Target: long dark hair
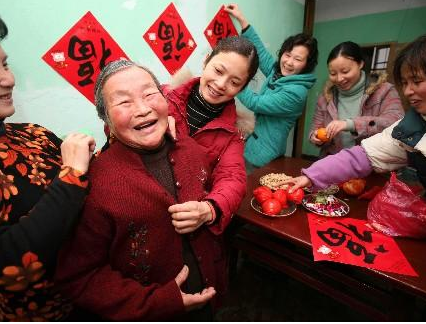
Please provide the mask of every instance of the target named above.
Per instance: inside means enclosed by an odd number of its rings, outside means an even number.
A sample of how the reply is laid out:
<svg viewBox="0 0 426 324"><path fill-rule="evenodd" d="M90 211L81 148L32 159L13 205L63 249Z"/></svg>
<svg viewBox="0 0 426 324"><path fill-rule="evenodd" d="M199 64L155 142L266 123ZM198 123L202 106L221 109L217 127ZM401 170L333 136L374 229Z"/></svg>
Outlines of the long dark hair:
<svg viewBox="0 0 426 324"><path fill-rule="evenodd" d="M401 87L402 83L402 78L401 69L404 64L409 68L414 75L418 74L421 70L426 76L426 35L422 35L406 46L398 53L394 63L393 72L394 80L397 86Z"/></svg>
<svg viewBox="0 0 426 324"><path fill-rule="evenodd" d="M249 60L249 66L248 77L247 81L244 85L243 90L247 85L253 78L257 71L259 64L259 59L256 48L250 41L245 38L241 36L233 36L231 37L227 37L220 40L213 49L210 55L205 60L204 64L207 65L210 60L216 55L222 52L226 53L233 52L248 58Z"/></svg>
<svg viewBox="0 0 426 324"><path fill-rule="evenodd" d="M284 52L290 52L294 47L299 45L304 46L308 49L309 54L308 55L306 66L304 68L300 73L311 73L315 68L318 62L318 53L317 42L316 38L304 33L300 33L289 37L283 42L280 49L277 54L278 56L278 60L276 66L277 71L280 71L280 60Z"/></svg>
<svg viewBox="0 0 426 324"><path fill-rule="evenodd" d="M8 29L4 21L0 18L0 41L4 39L8 34Z"/></svg>

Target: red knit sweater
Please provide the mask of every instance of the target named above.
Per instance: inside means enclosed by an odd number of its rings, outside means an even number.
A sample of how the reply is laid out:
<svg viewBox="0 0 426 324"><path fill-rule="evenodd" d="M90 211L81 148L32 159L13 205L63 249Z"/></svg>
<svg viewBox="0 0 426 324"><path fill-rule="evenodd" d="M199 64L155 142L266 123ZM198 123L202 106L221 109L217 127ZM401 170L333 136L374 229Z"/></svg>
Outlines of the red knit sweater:
<svg viewBox="0 0 426 324"><path fill-rule="evenodd" d="M67 244L60 254L56 279L62 287L64 292L70 296L76 304L110 320L126 321L135 320L160 320L173 319L185 312L179 289L174 280L183 266L181 237L175 230L172 224L170 215L167 210L170 205L191 200L202 200L207 193L205 186L209 174L193 140L189 138L181 138L168 155L173 166L178 201L147 172L138 153L117 141L91 165L89 176L92 187L86 203L83 215L72 241ZM225 260L222 251L221 237L213 235L204 225L190 235L190 243L199 262L199 266L206 286L214 286L219 294L224 289L223 284Z"/></svg>

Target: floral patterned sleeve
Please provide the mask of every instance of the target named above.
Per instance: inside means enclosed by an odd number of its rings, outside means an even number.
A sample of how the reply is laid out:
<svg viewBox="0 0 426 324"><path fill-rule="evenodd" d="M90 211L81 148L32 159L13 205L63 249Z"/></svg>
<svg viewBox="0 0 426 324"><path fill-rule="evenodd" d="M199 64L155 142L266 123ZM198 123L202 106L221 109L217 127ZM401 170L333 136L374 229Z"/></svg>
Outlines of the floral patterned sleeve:
<svg viewBox="0 0 426 324"><path fill-rule="evenodd" d="M42 126L30 123L6 123L0 129L0 321L43 321L60 320L66 317L72 310L70 303L59 293L52 280L57 258L57 253L63 242L72 231L85 200L88 183L86 176L69 167L62 167L61 150L61 139Z"/></svg>
<svg viewBox="0 0 426 324"><path fill-rule="evenodd" d="M1 252L0 263L0 269L12 265L21 265L22 261L22 256L27 252L31 252L38 256L39 260L46 266L51 266L55 264L57 251L75 224L78 218L81 207L82 208L86 194L87 181L84 176L76 176L74 170L69 170L63 169L59 177L55 178L43 196L34 206L28 215L20 218L18 222L12 225L0 227L0 247Z"/></svg>

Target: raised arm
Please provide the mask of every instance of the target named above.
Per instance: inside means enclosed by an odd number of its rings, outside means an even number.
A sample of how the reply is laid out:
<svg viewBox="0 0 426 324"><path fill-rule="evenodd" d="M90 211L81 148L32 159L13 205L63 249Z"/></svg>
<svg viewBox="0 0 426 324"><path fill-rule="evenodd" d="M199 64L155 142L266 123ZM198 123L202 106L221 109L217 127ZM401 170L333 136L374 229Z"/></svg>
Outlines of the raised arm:
<svg viewBox="0 0 426 324"><path fill-rule="evenodd" d="M248 87L238 94L237 97L243 104L247 108L255 113L279 117L298 118L302 113L306 98L308 89L303 86L292 87L283 87L267 94L258 94L248 88Z"/></svg>
<svg viewBox="0 0 426 324"><path fill-rule="evenodd" d="M268 76L274 68L276 63L276 60L266 48L263 42L255 30L253 26L251 26L241 12L236 4L232 4L225 7L225 11L229 12L233 16L238 20L241 26L242 30L242 35L253 43L256 48L259 58L259 67L262 73L266 76Z"/></svg>

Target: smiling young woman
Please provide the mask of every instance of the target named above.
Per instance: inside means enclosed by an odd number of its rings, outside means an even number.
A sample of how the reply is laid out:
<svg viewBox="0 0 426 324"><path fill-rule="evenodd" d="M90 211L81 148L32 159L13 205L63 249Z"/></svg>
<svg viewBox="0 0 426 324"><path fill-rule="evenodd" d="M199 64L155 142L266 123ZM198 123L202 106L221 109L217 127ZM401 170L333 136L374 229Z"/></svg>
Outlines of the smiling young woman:
<svg viewBox="0 0 426 324"><path fill-rule="evenodd" d="M346 41L335 46L330 52L327 60L329 75L329 79L324 88L323 92L318 98L309 136L310 142L320 148L320 156L337 153L344 148L349 148L360 143L364 139L381 131L402 117L404 113L401 101L395 87L387 81L387 75L375 73L367 76L364 71L364 59L361 47L354 42ZM322 134L324 128L327 135Z"/></svg>
<svg viewBox="0 0 426 324"><path fill-rule="evenodd" d="M258 93L246 88L236 96L246 108L254 112L256 120L254 131L246 140L244 155L247 169L249 174L256 167L262 167L274 159L285 154L287 145L287 138L292 128L302 113L305 106L308 91L314 84L317 78L312 74L317 64L318 51L316 39L306 34L302 33L288 37L283 42L276 58L269 53L256 31L249 23L236 4L225 5L225 10L237 19L242 29L241 35L251 41L255 46L260 56L260 70L265 75L266 80Z"/></svg>
<svg viewBox="0 0 426 324"><path fill-rule="evenodd" d="M246 175L243 155L244 141L236 126L237 117L234 97L244 89L256 73L259 64L257 52L253 44L243 37L229 37L219 41L205 60L201 76L192 79L172 89L169 85L163 87L164 93L169 103L170 113L175 119L178 138L182 135L189 135L199 143L201 148L196 154L205 155L208 159L210 169L212 173L211 190L206 198L212 205L217 216L209 230L218 235L222 234L230 222L232 216L237 210L246 192ZM193 212L186 206L179 206L188 212Z"/></svg>
<svg viewBox="0 0 426 324"><path fill-rule="evenodd" d="M381 132L361 141L361 144L348 149L343 149L339 153L328 156L314 163L308 168L301 170L303 176L283 180L280 184L292 184L290 191L303 187L312 187L313 190L325 188L334 183L342 183L351 179L364 178L373 171L382 173L399 169L408 166L416 170L417 179L426 189L426 34L410 43L399 52L395 60L393 72L396 85L401 88L403 94L412 105L402 118ZM421 212L417 215L413 214L413 219L425 217Z"/></svg>

